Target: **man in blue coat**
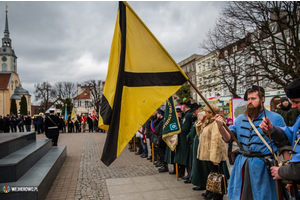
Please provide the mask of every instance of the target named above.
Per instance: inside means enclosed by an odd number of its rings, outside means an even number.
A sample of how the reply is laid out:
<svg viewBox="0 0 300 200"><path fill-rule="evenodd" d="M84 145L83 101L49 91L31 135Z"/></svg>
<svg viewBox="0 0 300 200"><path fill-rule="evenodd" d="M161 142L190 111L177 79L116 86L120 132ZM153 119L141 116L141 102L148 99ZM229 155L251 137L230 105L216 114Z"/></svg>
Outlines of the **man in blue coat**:
<svg viewBox="0 0 300 200"><path fill-rule="evenodd" d="M300 119L299 115L294 125L291 127L283 126L285 127L276 127L275 123L269 118L264 118L264 120L259 127L266 132L270 131L272 139L280 145L282 146L280 150L286 150L292 153L292 156L289 162L289 164L281 167L272 167L271 170L272 176L274 176L274 179L281 179L292 180L293 186L294 191L298 191L300 184ZM292 103L292 108L297 109L300 113L300 77L289 84L285 89L286 94ZM300 193L295 193L296 199L300 199ZM288 187L292 187L289 184Z"/></svg>
<svg viewBox="0 0 300 200"><path fill-rule="evenodd" d="M237 156L232 170L228 188L228 193L227 197L232 200L262 200L260 199L268 200L272 200L276 199L276 193L275 182L269 172L265 158L268 156L273 157L271 152L258 136L249 123L248 117L252 120L254 125L261 134L263 135L263 131L259 128L258 128L261 123L264 116L263 108L263 104L265 100L263 88L260 87L260 94L257 86L252 86L252 88L248 89L244 96L244 100L247 101L247 108L244 114L238 116L234 123L229 128L243 147L245 152L239 151L239 155ZM284 119L279 114L266 110L265 109L267 117L277 126L285 126ZM231 136L223 126L223 118L219 115L216 120L221 134L225 141L229 142L231 140ZM265 140L271 147L270 140L265 136L263 136ZM276 153L277 148L272 140L274 151Z"/></svg>

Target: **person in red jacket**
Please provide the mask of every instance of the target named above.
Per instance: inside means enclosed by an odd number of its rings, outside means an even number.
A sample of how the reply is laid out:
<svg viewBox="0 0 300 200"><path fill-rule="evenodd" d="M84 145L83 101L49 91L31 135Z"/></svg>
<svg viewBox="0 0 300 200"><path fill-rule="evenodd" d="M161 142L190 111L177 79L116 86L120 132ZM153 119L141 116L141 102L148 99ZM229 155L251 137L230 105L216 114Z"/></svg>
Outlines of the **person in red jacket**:
<svg viewBox="0 0 300 200"><path fill-rule="evenodd" d="M82 114L81 118L80 122L81 120L82 130L84 132L85 132L86 122L87 119L85 115L86 114Z"/></svg>

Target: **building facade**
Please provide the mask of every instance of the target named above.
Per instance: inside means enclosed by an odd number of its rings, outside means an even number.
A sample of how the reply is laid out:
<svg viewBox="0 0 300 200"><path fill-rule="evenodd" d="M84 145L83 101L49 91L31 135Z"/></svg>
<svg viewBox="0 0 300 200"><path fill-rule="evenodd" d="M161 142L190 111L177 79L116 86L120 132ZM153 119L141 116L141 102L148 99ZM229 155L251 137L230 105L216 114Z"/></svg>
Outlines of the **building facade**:
<svg viewBox="0 0 300 200"><path fill-rule="evenodd" d="M219 75L220 75L220 71L218 65L219 65L218 61L218 57L219 53L215 51L196 59L196 77L197 87L200 92L205 99L209 99L216 98L221 95L221 85ZM197 93L197 102L201 102L202 101L201 97Z"/></svg>
<svg viewBox="0 0 300 200"><path fill-rule="evenodd" d="M196 86L196 60L202 57L202 55L201 55L194 54L189 57L178 63L179 65L183 70L194 85ZM197 93L195 89L191 86L190 85L191 96L194 101L196 101L197 97Z"/></svg>

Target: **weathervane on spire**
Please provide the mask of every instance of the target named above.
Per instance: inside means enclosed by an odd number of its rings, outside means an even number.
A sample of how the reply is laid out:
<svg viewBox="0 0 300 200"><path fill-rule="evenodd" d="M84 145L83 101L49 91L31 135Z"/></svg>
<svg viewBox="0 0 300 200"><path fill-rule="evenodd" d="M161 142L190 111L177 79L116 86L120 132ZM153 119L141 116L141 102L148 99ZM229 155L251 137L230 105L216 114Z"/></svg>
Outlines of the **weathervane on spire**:
<svg viewBox="0 0 300 200"><path fill-rule="evenodd" d="M7 13L8 12L7 7L8 9L8 5L6 3L6 8L5 12Z"/></svg>

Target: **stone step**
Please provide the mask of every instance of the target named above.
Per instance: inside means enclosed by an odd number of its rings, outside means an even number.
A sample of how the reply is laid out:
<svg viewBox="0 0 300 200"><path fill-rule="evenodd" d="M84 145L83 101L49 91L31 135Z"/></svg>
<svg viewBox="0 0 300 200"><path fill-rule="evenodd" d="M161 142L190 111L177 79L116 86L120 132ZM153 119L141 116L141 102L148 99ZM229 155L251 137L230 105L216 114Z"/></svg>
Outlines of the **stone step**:
<svg viewBox="0 0 300 200"><path fill-rule="evenodd" d="M0 133L0 159L22 148L35 141L36 141L36 136L35 132L22 132L18 133Z"/></svg>
<svg viewBox="0 0 300 200"><path fill-rule="evenodd" d="M38 200L45 199L47 194L51 187L53 182L55 179L66 158L67 154L66 150L66 146L55 146L50 149L41 159L16 182L11 182L1 183L2 187L6 186L10 188L10 192L5 193L1 189L0 198L2 200ZM21 189L22 188L26 189L27 191L12 191L17 188ZM27 190L32 188L33 189L37 188L38 191L29 191Z"/></svg>
<svg viewBox="0 0 300 200"><path fill-rule="evenodd" d="M43 140L39 140L35 141L24 147L12 153L1 159L0 160L0 183L7 182L11 182L16 181L22 176L39 160L51 149L52 145L52 143L50 139L45 139Z"/></svg>

